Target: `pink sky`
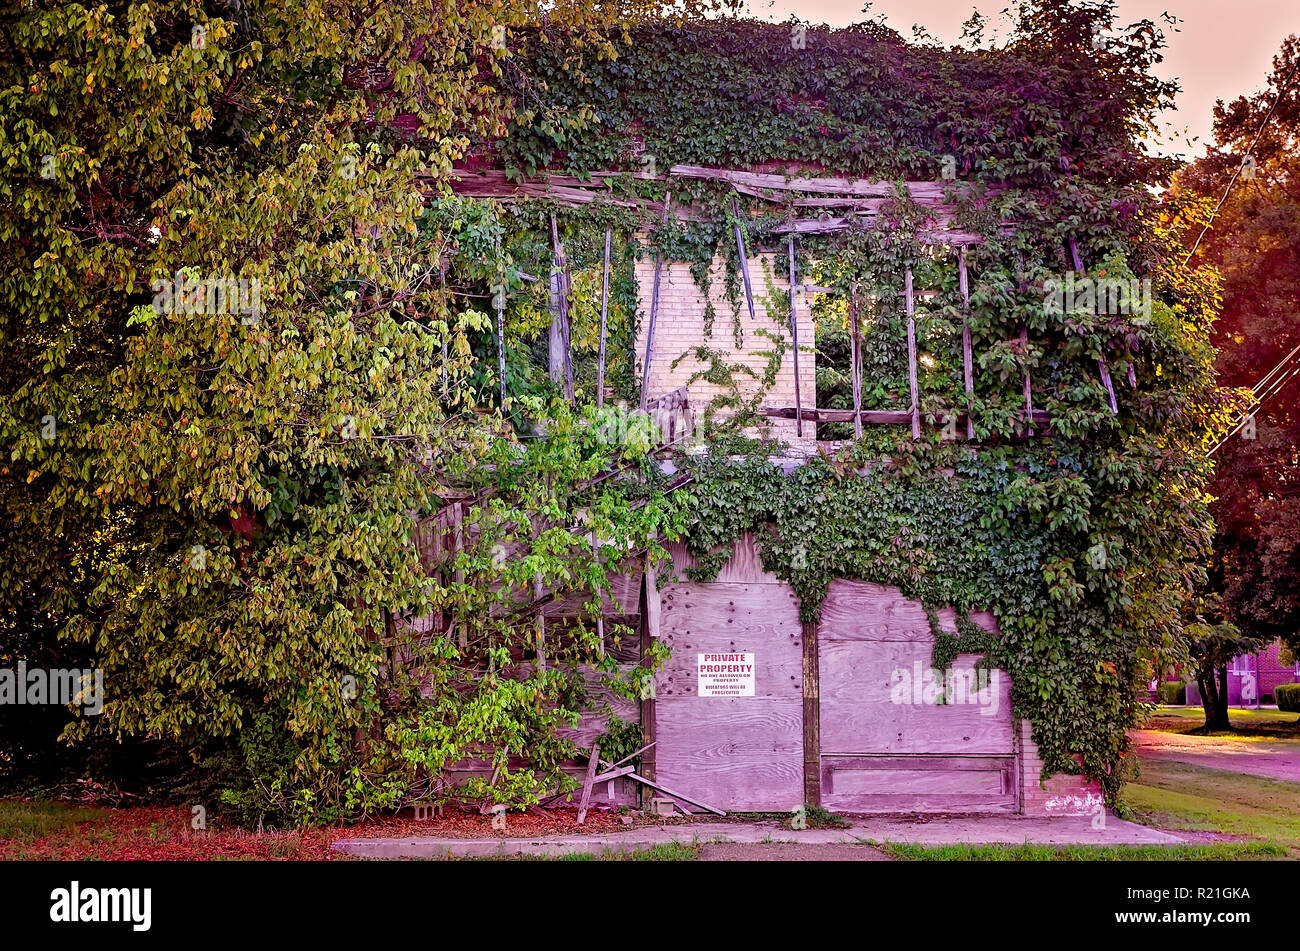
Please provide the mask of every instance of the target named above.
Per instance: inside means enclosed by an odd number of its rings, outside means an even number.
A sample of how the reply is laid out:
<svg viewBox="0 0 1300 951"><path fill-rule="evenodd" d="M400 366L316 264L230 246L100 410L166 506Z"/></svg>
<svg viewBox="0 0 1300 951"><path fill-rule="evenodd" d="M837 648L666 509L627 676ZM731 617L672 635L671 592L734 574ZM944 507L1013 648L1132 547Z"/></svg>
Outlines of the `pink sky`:
<svg viewBox="0 0 1300 951"><path fill-rule="evenodd" d="M1147 18L1162 24L1161 15L1165 10L1181 19L1178 34L1165 29L1170 38L1165 60L1157 69L1162 77L1179 79L1182 90L1177 99L1178 111L1164 114L1162 140L1153 147L1167 154L1198 155L1211 136L1212 110L1215 99L1229 100L1262 88L1284 37L1292 33L1300 34L1300 3L1295 0L1119 0L1116 21L1121 24ZM862 12L863 0L748 0L750 13L758 18L782 21L793 15L805 21L840 26L884 16L886 25L909 37L912 24L920 24L941 42L952 43L958 39L962 24L976 7L989 18L991 29L1004 35L1006 22L998 17L1010 0L874 0L868 14Z"/></svg>

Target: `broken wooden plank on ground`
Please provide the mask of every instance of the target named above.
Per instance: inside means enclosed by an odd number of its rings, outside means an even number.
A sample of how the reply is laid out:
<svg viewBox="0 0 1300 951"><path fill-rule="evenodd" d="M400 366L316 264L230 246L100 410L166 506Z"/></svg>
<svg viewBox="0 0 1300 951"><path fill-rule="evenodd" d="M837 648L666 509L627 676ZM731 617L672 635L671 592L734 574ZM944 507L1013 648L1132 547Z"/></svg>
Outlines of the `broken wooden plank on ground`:
<svg viewBox="0 0 1300 951"><path fill-rule="evenodd" d="M657 790L670 797L700 808L720 816L727 816L726 812L711 806L661 785L633 772L629 775L633 780Z"/></svg>
<svg viewBox="0 0 1300 951"><path fill-rule="evenodd" d="M590 801L594 777L596 776L599 765L599 754L598 743L591 747L586 775L584 780L576 822L580 825L584 823L588 806Z"/></svg>

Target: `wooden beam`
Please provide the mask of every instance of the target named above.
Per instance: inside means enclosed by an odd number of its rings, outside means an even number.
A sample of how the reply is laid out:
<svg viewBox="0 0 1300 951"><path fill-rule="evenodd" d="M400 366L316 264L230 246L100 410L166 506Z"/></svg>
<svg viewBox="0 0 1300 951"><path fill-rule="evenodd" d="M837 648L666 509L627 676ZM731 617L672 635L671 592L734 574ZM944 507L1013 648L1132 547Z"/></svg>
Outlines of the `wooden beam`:
<svg viewBox="0 0 1300 951"><path fill-rule="evenodd" d="M748 264L748 257L743 228L739 219L738 203L733 195L731 202L732 215L735 222L734 228L738 254L738 261L744 287L748 311L752 325L756 323L756 314L751 279Z"/></svg>
<svg viewBox="0 0 1300 951"><path fill-rule="evenodd" d="M853 405L855 439L860 439L862 434L861 399L861 344L860 325L856 293L857 287L855 282L851 287L849 305L851 329L850 339L851 347L851 378Z"/></svg>
<svg viewBox="0 0 1300 951"><path fill-rule="evenodd" d="M454 559L458 559L464 549L463 508L460 503L455 503L451 509L452 549ZM458 646L463 651L468 647L467 629L465 623L459 621L456 625L458 638ZM464 583L465 578L463 569L458 566L453 571L453 582L459 585Z"/></svg>
<svg viewBox="0 0 1300 951"><path fill-rule="evenodd" d="M889 425L909 425L912 420L912 412L903 410L863 410L855 414L854 410L844 409L804 408L802 412L803 419L820 422L852 422L855 415L859 416L864 424ZM763 407L758 410L761 414L772 418L793 419L797 413L794 407ZM967 413L947 414L935 414L935 425L944 426L954 417L959 423L967 419ZM1033 410L1032 418L1033 422L1046 424L1051 422L1051 412L1044 410Z"/></svg>
<svg viewBox="0 0 1300 951"><path fill-rule="evenodd" d="M959 249L959 284L963 302L963 331L962 335L964 380L969 410L973 410L974 389L973 380L973 354L972 341L968 318L970 308L967 263L964 249ZM967 438L972 441L975 437L973 418L967 413Z"/></svg>
<svg viewBox="0 0 1300 951"><path fill-rule="evenodd" d="M507 389L506 383L505 340L504 314L505 310L505 276L501 273L499 285L495 300L497 321L496 327L500 402L503 414L505 410Z"/></svg>
<svg viewBox="0 0 1300 951"><path fill-rule="evenodd" d="M603 407L605 383L608 303L609 298L610 260L612 228L607 228L605 233L603 263L603 276L600 321L596 403L597 407Z"/></svg>
<svg viewBox="0 0 1300 951"><path fill-rule="evenodd" d="M821 770L820 741L819 654L818 624L814 622L803 622L801 626L803 655L802 685L803 689L803 730L804 804L821 806L820 774Z"/></svg>
<svg viewBox="0 0 1300 951"><path fill-rule="evenodd" d="M599 767L599 752L598 745L593 745L590 752L586 776L583 784L576 824L584 824L593 786L593 782Z"/></svg>
<svg viewBox="0 0 1300 951"><path fill-rule="evenodd" d="M1112 380L1104 353L1098 359L1100 377L1108 395L1109 406L1113 415L1118 415L1117 401ZM1071 235L1069 239L1069 246L1074 270L1082 275L1086 271L1076 237Z"/></svg>
<svg viewBox="0 0 1300 951"><path fill-rule="evenodd" d="M908 364L911 405L911 425L913 439L919 439L921 434L916 334L914 312L913 275L910 265L905 272L905 280Z"/></svg>
<svg viewBox="0 0 1300 951"><path fill-rule="evenodd" d="M886 198L896 194L897 184L889 181L827 177L798 177L680 164L672 167L668 173L672 177L717 180L759 189L880 197ZM943 198L948 188L955 184L950 182L915 181L902 183L912 197Z"/></svg>
<svg viewBox="0 0 1300 951"><path fill-rule="evenodd" d="M632 779L659 791L672 798L680 800L720 816L727 816L726 812L658 784L634 772L629 774Z"/></svg>
<svg viewBox="0 0 1300 951"><path fill-rule="evenodd" d="M797 219L789 223L774 227L771 231L773 235L831 233L846 230L852 227L863 227L873 222L874 218L860 216L823 219ZM955 246L984 243L984 236L974 232L925 229L917 231L916 236L920 243L932 245L950 245Z"/></svg>
<svg viewBox="0 0 1300 951"><path fill-rule="evenodd" d="M788 240L789 288L794 380L796 411L801 410L799 347L796 300L796 283L794 237L792 233ZM796 412L796 433L798 437L802 438L802 413Z"/></svg>
<svg viewBox="0 0 1300 951"><path fill-rule="evenodd" d="M451 323L448 305L448 297L446 285L446 272L447 262L446 258L440 258L439 272L441 303L446 321L447 329L441 335L441 373L442 395L445 399L449 392L448 350L447 335Z"/></svg>
<svg viewBox="0 0 1300 951"><path fill-rule="evenodd" d="M568 305L571 289L571 279L568 261L563 245L559 238L556 216L553 212L550 219L554 258L553 270L559 273L558 292L556 296L562 344L563 368L566 399L572 404L575 398L571 346L571 330Z"/></svg>
<svg viewBox="0 0 1300 951"><path fill-rule="evenodd" d="M653 359L654 337L657 319L663 264L662 252L656 248L655 267L647 330L646 345L643 364L640 405L642 412L646 409L649 396L650 374ZM664 222L667 222L672 193L668 193L665 201Z"/></svg>
<svg viewBox="0 0 1300 951"><path fill-rule="evenodd" d="M1030 371L1026 365L1023 387L1026 409L1027 432L1030 436L1034 435L1032 422L1034 413L1032 399L1032 388ZM1027 354L1029 344L1027 327L1022 326L1020 330L1020 340L1023 353Z"/></svg>
<svg viewBox="0 0 1300 951"><path fill-rule="evenodd" d="M660 593L658 589L656 570L650 556L646 554L642 579L639 632L640 636L640 664L645 665L649 660L652 646L659 636L660 610ZM657 727L656 720L656 704L653 696L643 697L639 708L643 739L646 744L641 751L642 755L641 772L653 781L657 776L656 762Z"/></svg>

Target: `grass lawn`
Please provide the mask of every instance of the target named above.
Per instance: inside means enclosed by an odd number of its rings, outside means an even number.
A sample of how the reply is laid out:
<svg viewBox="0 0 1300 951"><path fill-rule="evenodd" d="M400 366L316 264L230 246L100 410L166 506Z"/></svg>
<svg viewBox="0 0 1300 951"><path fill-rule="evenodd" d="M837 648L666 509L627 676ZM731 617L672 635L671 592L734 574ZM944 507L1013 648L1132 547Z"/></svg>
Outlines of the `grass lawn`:
<svg viewBox="0 0 1300 951"><path fill-rule="evenodd" d="M1122 797L1134 820L1165 830L1210 833L1256 843L1268 843L1287 849L1292 858L1300 858L1300 784L1178 762L1139 758L1140 776L1125 787Z"/></svg>
<svg viewBox="0 0 1300 951"><path fill-rule="evenodd" d="M1300 739L1300 713L1286 712L1265 708L1255 709L1229 708L1229 721L1233 728L1231 731L1213 731L1206 735L1252 737L1274 739ZM1145 729L1176 733L1200 732L1204 724L1204 713L1200 707L1175 707L1163 706L1157 708L1148 718L1144 725Z"/></svg>
<svg viewBox="0 0 1300 951"><path fill-rule="evenodd" d="M1216 843L1212 844L1104 846L1025 844L959 845L932 846L885 843L878 847L893 858L905 860L940 861L1153 861L1186 860L1208 861L1286 858L1286 849L1279 845L1259 843Z"/></svg>

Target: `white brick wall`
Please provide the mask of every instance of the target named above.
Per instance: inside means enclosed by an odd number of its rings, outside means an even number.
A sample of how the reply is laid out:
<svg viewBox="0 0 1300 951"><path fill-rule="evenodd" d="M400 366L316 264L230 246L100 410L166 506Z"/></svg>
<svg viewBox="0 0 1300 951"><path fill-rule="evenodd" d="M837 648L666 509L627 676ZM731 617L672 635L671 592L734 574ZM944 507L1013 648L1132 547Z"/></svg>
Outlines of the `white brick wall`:
<svg viewBox="0 0 1300 951"><path fill-rule="evenodd" d="M710 296L716 313L711 338L704 337L705 295L693 278L688 264L665 262L662 275L652 363L649 376L649 394L652 399L685 385L693 374L708 368L691 353L673 369L674 360L702 345L722 352L725 363L750 366L760 379L756 380L743 373L734 375L743 394L751 397L759 388L769 358L761 352L773 348L773 341L756 333L760 328L781 336L788 344L775 383L764 398L764 406L791 407L795 405L794 369L787 308L772 301L768 316L768 283L764 275L772 273L774 254L765 254L748 260L754 294L756 322L750 320L742 286L739 298L743 347L737 351L734 342L732 305L726 298L726 264L716 257L711 270ZM802 406L806 409L816 407L813 325L808 294L796 291L800 348L799 371ZM652 255L647 255L634 267L638 286L637 370L639 378L644 361L655 267ZM815 424L805 421L802 440L797 438L794 420L772 420L772 435L802 449L815 449ZM699 419L711 398L727 392L722 388L699 379L689 385L690 401ZM772 281L774 289L784 289L784 283L778 279Z"/></svg>

